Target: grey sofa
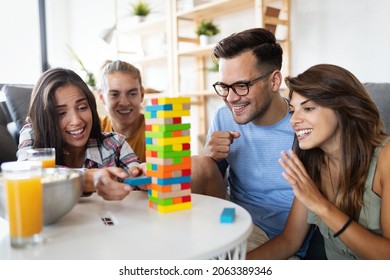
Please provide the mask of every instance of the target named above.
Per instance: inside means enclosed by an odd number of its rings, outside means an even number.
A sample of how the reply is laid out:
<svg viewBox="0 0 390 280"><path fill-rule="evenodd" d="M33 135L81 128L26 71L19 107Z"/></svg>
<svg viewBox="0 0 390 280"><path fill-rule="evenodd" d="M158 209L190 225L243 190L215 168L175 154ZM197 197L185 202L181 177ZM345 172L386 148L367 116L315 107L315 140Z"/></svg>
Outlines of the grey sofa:
<svg viewBox="0 0 390 280"><path fill-rule="evenodd" d="M386 131L386 132L390 134L390 83L365 83L364 85L366 89L376 104L383 120L385 125Z"/></svg>
<svg viewBox="0 0 390 280"><path fill-rule="evenodd" d="M24 125L28 110L32 89L32 85L0 85L0 88L6 100L0 102L0 164L4 162L16 160L16 154L19 137L19 132L23 125Z"/></svg>

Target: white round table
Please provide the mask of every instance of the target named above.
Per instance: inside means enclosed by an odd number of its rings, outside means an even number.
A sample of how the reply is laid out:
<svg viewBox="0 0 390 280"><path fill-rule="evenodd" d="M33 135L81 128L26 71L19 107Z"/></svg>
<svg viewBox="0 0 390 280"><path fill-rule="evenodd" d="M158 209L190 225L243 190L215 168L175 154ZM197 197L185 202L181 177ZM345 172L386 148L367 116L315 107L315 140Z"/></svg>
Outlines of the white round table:
<svg viewBox="0 0 390 280"><path fill-rule="evenodd" d="M122 201L106 201L95 194L91 197L81 199L79 203L65 216L56 223L45 227L43 234L45 238L44 243L32 248L22 249L13 249L10 245L8 231L8 222L0 217L0 259L73 259L77 260L88 259L94 260L103 259L138 259L169 259L173 260L186 259L244 259L246 252L246 241L252 230L252 220L249 213L243 208L229 201L207 196L192 194L192 209L168 213L160 213L148 207L147 193L143 191L135 191ZM236 209L235 219L233 223L220 223L220 215L225 207L232 207Z"/></svg>

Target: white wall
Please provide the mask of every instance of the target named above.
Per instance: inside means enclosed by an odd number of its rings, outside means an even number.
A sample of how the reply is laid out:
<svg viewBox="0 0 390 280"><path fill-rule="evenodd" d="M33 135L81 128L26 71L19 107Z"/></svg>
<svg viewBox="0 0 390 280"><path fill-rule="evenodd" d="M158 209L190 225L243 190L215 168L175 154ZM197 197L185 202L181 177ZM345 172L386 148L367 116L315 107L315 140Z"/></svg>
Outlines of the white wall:
<svg viewBox="0 0 390 280"><path fill-rule="evenodd" d="M37 1L25 0L15 0L11 1L0 1L0 8L1 13L0 20L0 83L33 83L38 79L41 70L40 57L40 48L38 6Z"/></svg>
<svg viewBox="0 0 390 280"><path fill-rule="evenodd" d="M73 60L67 46L70 46L81 59L88 70L98 75L100 68L106 59L112 59L115 54L115 50L101 39L100 35L103 30L112 26L115 22L114 1L102 0L46 0L48 43L48 50L49 62L52 67L69 67L76 71L83 77L85 73L81 71L81 67Z"/></svg>
<svg viewBox="0 0 390 280"><path fill-rule="evenodd" d="M385 0L291 0L291 29L292 51L292 75L296 75L302 72L312 65L320 63L330 63L339 65L346 68L356 75L363 82L390 82L390 18L389 14L390 8L390 1Z"/></svg>
<svg viewBox="0 0 390 280"><path fill-rule="evenodd" d="M389 34L390 18L390 1L384 0L291 0L292 75L298 74L313 64L322 63L334 63L346 67L358 76L362 81L383 82L390 82L390 38ZM105 29L113 25L115 21L114 0L47 0L47 15L49 47L48 53L50 65L78 68L77 64L71 61L66 49L66 44L70 44L85 63L92 71L97 72L104 60L115 56L114 50L102 41L99 35ZM29 0L15 0L11 1L1 1L0 34L2 39L0 46L0 82L34 82L39 74L40 68L38 22L37 18L31 17L33 11L37 13L37 2ZM222 24L224 28L239 29L240 23L231 19ZM119 9L127 9L129 1L119 0ZM242 28L247 28L246 21L242 21ZM156 9L158 14L158 5Z"/></svg>

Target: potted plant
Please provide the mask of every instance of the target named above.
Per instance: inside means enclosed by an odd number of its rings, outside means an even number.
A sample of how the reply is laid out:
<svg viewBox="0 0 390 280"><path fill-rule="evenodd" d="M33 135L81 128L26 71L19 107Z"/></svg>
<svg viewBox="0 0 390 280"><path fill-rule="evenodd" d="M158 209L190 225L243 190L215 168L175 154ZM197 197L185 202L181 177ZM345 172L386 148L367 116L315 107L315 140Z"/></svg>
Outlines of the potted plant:
<svg viewBox="0 0 390 280"><path fill-rule="evenodd" d="M211 20L201 20L198 25L196 30L196 34L198 35L200 40L200 44L203 46L208 44L209 38L211 36L217 35L220 31L217 25Z"/></svg>
<svg viewBox="0 0 390 280"><path fill-rule="evenodd" d="M143 22L146 17L146 16L150 14L151 10L150 6L147 2L142 0L138 0L136 3L132 4L131 5L132 9L132 13L138 20L138 22Z"/></svg>

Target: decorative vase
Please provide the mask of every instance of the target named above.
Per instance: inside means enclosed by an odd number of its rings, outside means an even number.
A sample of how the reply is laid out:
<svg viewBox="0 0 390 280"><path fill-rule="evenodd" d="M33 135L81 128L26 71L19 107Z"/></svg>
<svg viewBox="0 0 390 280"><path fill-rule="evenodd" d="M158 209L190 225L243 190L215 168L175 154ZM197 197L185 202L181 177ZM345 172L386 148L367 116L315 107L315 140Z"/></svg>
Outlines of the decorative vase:
<svg viewBox="0 0 390 280"><path fill-rule="evenodd" d="M135 20L137 23L141 23L145 21L146 17L147 16L143 16L135 15Z"/></svg>
<svg viewBox="0 0 390 280"><path fill-rule="evenodd" d="M209 44L210 42L210 36L206 35L200 35L199 38L200 46L205 46Z"/></svg>

